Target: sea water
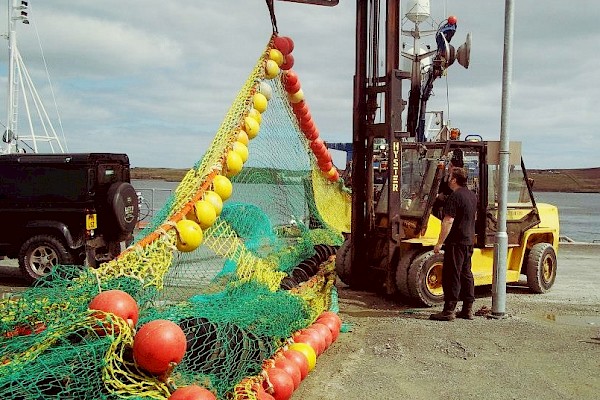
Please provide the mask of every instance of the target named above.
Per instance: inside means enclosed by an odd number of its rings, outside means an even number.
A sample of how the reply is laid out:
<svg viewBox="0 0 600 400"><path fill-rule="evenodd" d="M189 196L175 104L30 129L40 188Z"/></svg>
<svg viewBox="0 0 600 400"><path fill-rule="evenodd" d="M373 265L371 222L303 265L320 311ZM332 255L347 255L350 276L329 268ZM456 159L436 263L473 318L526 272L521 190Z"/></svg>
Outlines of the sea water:
<svg viewBox="0 0 600 400"><path fill-rule="evenodd" d="M560 229L561 236L566 236L576 241L585 242L600 242L600 193L573 193L551 192L535 192L536 202L556 205L559 209ZM155 213L163 206L178 183L155 180L133 180L132 183L135 188L140 191ZM236 201L236 192L245 192L246 201L260 205L261 199L278 195L274 193L266 193L268 185L236 184L232 201ZM292 204L289 210L277 216L278 221L273 221L274 224L285 223L292 219L302 218L306 211L301 199L295 196L298 200L298 204ZM277 190L297 190L296 185L290 185L290 187Z"/></svg>
<svg viewBox="0 0 600 400"><path fill-rule="evenodd" d="M536 202L540 202L552 204L557 206L559 211L560 232L561 236L566 236L576 241L587 242L600 242L600 193L572 193L550 192L535 193Z"/></svg>

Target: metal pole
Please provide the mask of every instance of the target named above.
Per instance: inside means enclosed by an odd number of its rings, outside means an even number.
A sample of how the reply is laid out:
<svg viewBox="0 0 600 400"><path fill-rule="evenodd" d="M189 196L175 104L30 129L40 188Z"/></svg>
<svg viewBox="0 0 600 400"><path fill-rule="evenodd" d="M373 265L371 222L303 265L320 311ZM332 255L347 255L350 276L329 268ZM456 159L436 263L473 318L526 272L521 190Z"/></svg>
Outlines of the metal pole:
<svg viewBox="0 0 600 400"><path fill-rule="evenodd" d="M509 133L512 67L512 56L514 15L513 0L505 0L505 17L502 92L501 123L500 132L499 167L499 176L498 211L498 228L496 236L494 259L494 272L492 289L493 293L492 300L492 317L500 318L504 317L506 310L506 280L507 258L508 239L506 223L507 217L507 198L509 174Z"/></svg>

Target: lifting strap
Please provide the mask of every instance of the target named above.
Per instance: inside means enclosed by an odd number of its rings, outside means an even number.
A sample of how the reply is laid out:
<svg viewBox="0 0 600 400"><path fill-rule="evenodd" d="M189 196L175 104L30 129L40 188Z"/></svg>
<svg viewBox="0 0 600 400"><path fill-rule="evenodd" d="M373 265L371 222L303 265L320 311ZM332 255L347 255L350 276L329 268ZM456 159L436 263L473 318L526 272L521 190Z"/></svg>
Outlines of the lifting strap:
<svg viewBox="0 0 600 400"><path fill-rule="evenodd" d="M277 23L274 8L274 0L266 0L267 6L269 10L272 25L273 33L276 34L278 33Z"/></svg>

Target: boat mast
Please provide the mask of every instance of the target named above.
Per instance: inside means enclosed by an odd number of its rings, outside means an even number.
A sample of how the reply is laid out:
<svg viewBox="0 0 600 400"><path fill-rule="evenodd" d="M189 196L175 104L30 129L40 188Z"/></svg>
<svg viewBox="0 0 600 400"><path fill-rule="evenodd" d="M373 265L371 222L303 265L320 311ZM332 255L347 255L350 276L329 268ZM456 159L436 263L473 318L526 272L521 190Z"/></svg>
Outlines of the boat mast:
<svg viewBox="0 0 600 400"><path fill-rule="evenodd" d="M3 153L7 154L16 152L16 141L14 137L17 122L16 115L18 104L18 99L16 92L18 88L16 80L15 67L16 34L15 25L15 14L17 5L16 0L8 0L8 37L8 74L7 78L8 86L6 130L2 138L4 144ZM21 20L28 22L25 14ZM21 15L19 11L19 16Z"/></svg>
<svg viewBox="0 0 600 400"><path fill-rule="evenodd" d="M29 151L35 153L41 152L64 153L64 149L52 124L40 97L24 64L16 43L16 23L29 24L28 13L28 0L8 0L8 32L7 36L8 42L8 87L6 131L2 137L3 147L0 153L4 154L25 152ZM23 91L23 103L29 132L24 136L18 129L19 90ZM44 132L41 134L34 131L38 129ZM38 115L34 122L32 114ZM45 145L44 149L39 147Z"/></svg>

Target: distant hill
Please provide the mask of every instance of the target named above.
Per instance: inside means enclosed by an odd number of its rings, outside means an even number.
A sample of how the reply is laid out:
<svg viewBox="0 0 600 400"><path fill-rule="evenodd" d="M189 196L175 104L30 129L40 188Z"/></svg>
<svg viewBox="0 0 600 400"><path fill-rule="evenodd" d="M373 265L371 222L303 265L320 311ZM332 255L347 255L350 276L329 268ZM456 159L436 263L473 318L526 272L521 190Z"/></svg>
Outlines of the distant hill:
<svg viewBox="0 0 600 400"><path fill-rule="evenodd" d="M600 193L600 167L598 168L576 169L542 169L528 170L528 177L534 179L534 191L547 192L569 192L592 193ZM134 167L132 170L132 179L161 180L176 182L181 181L189 169L155 168L150 168Z"/></svg>
<svg viewBox="0 0 600 400"><path fill-rule="evenodd" d="M189 169L158 168L157 168L133 167L131 170L131 179L148 180L161 180L173 182L180 182L189 170Z"/></svg>
<svg viewBox="0 0 600 400"><path fill-rule="evenodd" d="M587 193L600 193L600 168L588 168L586 169L556 169L548 170L528 170L528 177L534 179L534 191L570 192Z"/></svg>

